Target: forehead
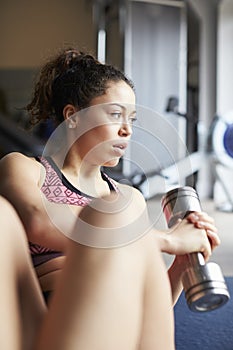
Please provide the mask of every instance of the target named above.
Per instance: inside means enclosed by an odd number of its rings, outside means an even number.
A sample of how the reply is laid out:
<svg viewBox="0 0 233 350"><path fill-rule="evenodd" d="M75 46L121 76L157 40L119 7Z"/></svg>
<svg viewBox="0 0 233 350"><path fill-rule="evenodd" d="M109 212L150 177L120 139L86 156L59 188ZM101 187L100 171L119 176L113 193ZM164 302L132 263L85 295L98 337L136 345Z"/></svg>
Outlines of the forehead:
<svg viewBox="0 0 233 350"><path fill-rule="evenodd" d="M135 95L133 90L128 84L123 81L119 81L121 82L111 82L109 83L107 88L105 94L102 95L95 98L91 101L91 105L111 103L117 103L123 105L129 105L135 106L136 101L135 100Z"/></svg>

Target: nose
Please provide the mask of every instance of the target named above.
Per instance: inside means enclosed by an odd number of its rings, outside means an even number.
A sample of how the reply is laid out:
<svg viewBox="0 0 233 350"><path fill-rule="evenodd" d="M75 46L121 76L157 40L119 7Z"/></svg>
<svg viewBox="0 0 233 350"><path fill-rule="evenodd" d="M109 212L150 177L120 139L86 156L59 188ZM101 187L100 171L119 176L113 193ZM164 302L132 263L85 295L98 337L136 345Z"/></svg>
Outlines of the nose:
<svg viewBox="0 0 233 350"><path fill-rule="evenodd" d="M122 123L120 126L118 134L119 134L119 136L123 137L127 137L131 136L132 132L132 126L128 123Z"/></svg>

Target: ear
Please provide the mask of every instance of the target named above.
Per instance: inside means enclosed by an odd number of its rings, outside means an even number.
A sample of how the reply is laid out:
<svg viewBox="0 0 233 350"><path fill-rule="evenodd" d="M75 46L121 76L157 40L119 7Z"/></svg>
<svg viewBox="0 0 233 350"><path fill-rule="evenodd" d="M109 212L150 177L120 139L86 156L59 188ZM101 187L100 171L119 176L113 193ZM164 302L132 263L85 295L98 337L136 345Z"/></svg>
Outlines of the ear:
<svg viewBox="0 0 233 350"><path fill-rule="evenodd" d="M69 121L68 123L68 127L72 129L72 128L76 128L77 124L77 118L75 118L74 114L78 112L79 109L71 104L69 104L64 107L63 112L64 120Z"/></svg>

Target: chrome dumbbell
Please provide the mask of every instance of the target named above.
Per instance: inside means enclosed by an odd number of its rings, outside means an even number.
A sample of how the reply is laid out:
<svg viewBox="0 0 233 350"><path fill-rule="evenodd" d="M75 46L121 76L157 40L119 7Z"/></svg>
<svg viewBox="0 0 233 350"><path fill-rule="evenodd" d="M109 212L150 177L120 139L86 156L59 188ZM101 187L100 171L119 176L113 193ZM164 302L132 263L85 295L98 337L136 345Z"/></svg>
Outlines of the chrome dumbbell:
<svg viewBox="0 0 233 350"><path fill-rule="evenodd" d="M188 266L182 276L182 281L186 299L188 305L191 310L201 312L214 310L225 304L229 300L230 296L220 267L214 262L205 263L203 255L200 253L192 253L188 255ZM190 212L199 212L202 210L199 198L197 192L191 187L187 186L176 188L166 193L162 198L162 206L168 227L172 227L176 223L179 218L184 219Z"/></svg>

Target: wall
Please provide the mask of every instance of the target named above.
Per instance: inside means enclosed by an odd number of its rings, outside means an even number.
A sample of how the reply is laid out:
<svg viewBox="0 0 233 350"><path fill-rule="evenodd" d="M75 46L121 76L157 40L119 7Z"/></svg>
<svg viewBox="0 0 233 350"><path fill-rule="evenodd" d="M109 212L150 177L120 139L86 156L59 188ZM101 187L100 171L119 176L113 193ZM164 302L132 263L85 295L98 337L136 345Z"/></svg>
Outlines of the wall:
<svg viewBox="0 0 233 350"><path fill-rule="evenodd" d="M219 115L223 115L229 111L233 110L233 93L232 89L233 75L233 0L222 0L219 7L219 14L218 45L218 54L217 58L218 62L217 67L217 112Z"/></svg>
<svg viewBox="0 0 233 350"><path fill-rule="evenodd" d="M1 1L0 22L0 43L1 47L0 64L0 68L29 68L36 67L41 64L42 59L52 53L58 47L65 43L76 43L81 47L85 47L91 50L95 50L95 30L92 19L92 11L91 2L83 0L42 0L38 1L20 0L7 0Z"/></svg>
<svg viewBox="0 0 233 350"><path fill-rule="evenodd" d="M189 0L189 3L200 19L200 40L199 75L200 86L199 93L199 128L204 135L199 136L205 140L205 138L216 112L216 54L217 22L218 0ZM207 157L199 169L198 176L198 180L197 187L200 197L207 198L212 196L213 188L213 182L212 169L208 158Z"/></svg>
<svg viewBox="0 0 233 350"><path fill-rule="evenodd" d="M217 68L217 115L221 118L223 117L229 124L229 125L233 123L233 92L232 88L233 76L233 0L222 0L219 6L218 21L218 33ZM233 185L232 181L233 171L233 158L226 153L221 156L221 151L216 159L221 162L216 164L216 172L218 175L219 180L215 182L214 195L216 206L224 210L228 210L233 211ZM220 138L220 135L224 135L224 131L226 127L221 128L221 119L220 119L216 129L216 136L219 140L219 144L218 149L225 148L221 146L221 142L223 142L223 137Z"/></svg>
<svg viewBox="0 0 233 350"><path fill-rule="evenodd" d="M135 127L131 143L124 158L123 171L125 175L131 175L135 172L153 172L172 164L185 155L185 148L183 142L183 134L179 131L181 118L171 113L166 113L166 108L170 97L176 97L181 104L181 92L186 93L186 79L181 81L180 76L182 65L186 68L185 57L181 55L182 51L186 51L186 40L180 40L181 30L181 11L183 8L172 6L167 6L150 3L130 1L128 10L126 38L125 45L125 69L127 74L131 77L135 84L137 100L137 109L138 123Z"/></svg>
<svg viewBox="0 0 233 350"><path fill-rule="evenodd" d="M5 98L9 115L14 119L23 123L26 118L22 112L21 108L26 105L31 95L32 87L35 75L39 66L61 46L69 44L75 44L82 49L86 49L94 53L96 50L96 26L93 22L92 5L91 1L81 0L42 0L38 1L32 0L5 0L1 1L0 22L0 81L1 99Z"/></svg>

